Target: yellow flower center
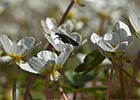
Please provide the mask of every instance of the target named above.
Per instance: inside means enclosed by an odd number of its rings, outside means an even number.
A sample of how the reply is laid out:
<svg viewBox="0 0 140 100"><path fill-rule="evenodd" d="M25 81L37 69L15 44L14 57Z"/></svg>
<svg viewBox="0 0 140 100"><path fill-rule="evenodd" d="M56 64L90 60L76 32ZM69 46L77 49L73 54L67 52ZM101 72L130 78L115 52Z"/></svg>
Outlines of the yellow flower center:
<svg viewBox="0 0 140 100"><path fill-rule="evenodd" d="M22 55L12 54L14 53L11 53L7 54L13 58L15 62L20 62L24 56Z"/></svg>

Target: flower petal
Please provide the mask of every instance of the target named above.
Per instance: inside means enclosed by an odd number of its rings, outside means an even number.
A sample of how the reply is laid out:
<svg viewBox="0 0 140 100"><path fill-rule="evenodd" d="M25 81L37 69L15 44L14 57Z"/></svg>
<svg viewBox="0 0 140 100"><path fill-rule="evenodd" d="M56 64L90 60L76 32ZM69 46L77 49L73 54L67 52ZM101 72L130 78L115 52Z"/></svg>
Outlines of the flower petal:
<svg viewBox="0 0 140 100"><path fill-rule="evenodd" d="M32 69L33 69L41 74L48 73L50 73L54 68L56 64L57 63L53 60L44 61L43 59L40 59L36 57L31 57L33 58L30 58L28 62Z"/></svg>
<svg viewBox="0 0 140 100"><path fill-rule="evenodd" d="M55 67L61 67L63 66L63 65L67 60L71 53L73 49L73 46L69 44L66 44L65 46L65 50L62 52L60 54L58 58L57 63L58 66ZM60 68L58 68L58 69L59 69Z"/></svg>
<svg viewBox="0 0 140 100"><path fill-rule="evenodd" d="M102 39L102 37L101 37L95 33L92 33L92 35L90 37L91 42L96 43Z"/></svg>
<svg viewBox="0 0 140 100"><path fill-rule="evenodd" d="M19 39L18 45L23 45L27 48L32 48L34 46L35 42L35 38L30 36L25 36L27 37L23 37L20 41Z"/></svg>
<svg viewBox="0 0 140 100"><path fill-rule="evenodd" d="M9 36L4 35L1 35L0 40L1 38L1 42L3 47L7 54L10 50L12 48L10 47L14 44L13 43L8 37Z"/></svg>
<svg viewBox="0 0 140 100"><path fill-rule="evenodd" d="M48 19L47 17L45 21L41 20L41 24L44 30L45 27L46 28L52 30L56 28L56 23L55 19L51 18L48 17Z"/></svg>
<svg viewBox="0 0 140 100"><path fill-rule="evenodd" d="M51 34L51 36L47 34L45 34L45 36L51 45L58 51L63 51L64 49L63 45L64 43L60 40L58 36L56 35Z"/></svg>
<svg viewBox="0 0 140 100"><path fill-rule="evenodd" d="M26 48L26 47L22 45L18 45L14 43L11 47L9 52L7 53L9 54L19 56L24 56L24 54L25 54L27 49Z"/></svg>
<svg viewBox="0 0 140 100"><path fill-rule="evenodd" d="M120 38L118 34L113 32L111 33L106 33L103 38L103 40L108 42L112 44L114 46L118 44L119 42L120 44Z"/></svg>
<svg viewBox="0 0 140 100"><path fill-rule="evenodd" d="M130 15L129 18L131 24L137 33L140 34L140 17L138 16L134 13Z"/></svg>
<svg viewBox="0 0 140 100"><path fill-rule="evenodd" d="M37 57L46 61L51 60L52 60L56 61L58 57L56 53L54 52L49 51L47 50L43 50L45 51L40 51L37 55Z"/></svg>
<svg viewBox="0 0 140 100"><path fill-rule="evenodd" d="M127 36L131 36L131 33L129 27L124 23L120 21L116 23L113 29L113 32L118 32L121 38L126 38Z"/></svg>
<svg viewBox="0 0 140 100"><path fill-rule="evenodd" d="M39 72L33 69L32 68L28 63L26 63L20 62L21 63L17 62L19 63L15 63L23 70L31 73L38 74L39 74Z"/></svg>

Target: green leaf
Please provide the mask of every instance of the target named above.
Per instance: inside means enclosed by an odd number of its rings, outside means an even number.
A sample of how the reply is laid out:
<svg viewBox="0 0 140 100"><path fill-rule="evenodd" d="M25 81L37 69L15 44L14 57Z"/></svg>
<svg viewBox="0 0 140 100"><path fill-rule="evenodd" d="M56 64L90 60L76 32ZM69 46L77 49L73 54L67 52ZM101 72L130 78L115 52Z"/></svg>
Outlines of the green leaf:
<svg viewBox="0 0 140 100"><path fill-rule="evenodd" d="M68 70L70 71L66 71L65 74L66 80L72 87L77 88L83 87L85 84L87 82L94 79L96 75L94 75L95 73L81 74L77 73L72 70Z"/></svg>
<svg viewBox="0 0 140 100"><path fill-rule="evenodd" d="M97 50L95 50L93 51L86 56L84 60L84 63L80 64L75 70L77 72L87 72L96 67L101 63L102 63L102 61L106 58Z"/></svg>

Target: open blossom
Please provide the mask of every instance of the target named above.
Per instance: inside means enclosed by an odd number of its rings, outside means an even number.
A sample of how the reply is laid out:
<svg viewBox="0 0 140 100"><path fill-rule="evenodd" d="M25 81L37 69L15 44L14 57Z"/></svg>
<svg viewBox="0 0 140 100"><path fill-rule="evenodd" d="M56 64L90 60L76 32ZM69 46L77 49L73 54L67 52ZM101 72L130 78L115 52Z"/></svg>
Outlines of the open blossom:
<svg viewBox="0 0 140 100"><path fill-rule="evenodd" d="M117 22L119 23L116 23L114 28L112 32L108 33L107 33L102 37L101 37L98 35L94 33L92 34L90 38L93 44L100 50L102 54L110 58L113 57L119 57L124 55L126 50L131 43L132 41L132 36L130 31L127 25L122 22Z"/></svg>
<svg viewBox="0 0 140 100"><path fill-rule="evenodd" d="M8 56L15 60L17 63L19 61L24 57L31 52L32 49L38 45L39 44L35 44L35 38L30 36L28 38L27 36L22 38L22 39L17 42L19 43L12 42L11 39L7 38L9 37L5 35L1 35L0 38L0 40L5 51L7 55Z"/></svg>
<svg viewBox="0 0 140 100"><path fill-rule="evenodd" d="M70 55L71 51L72 53L73 48L74 47L68 44L65 45L63 45L65 49L64 50L64 51L59 54L59 56L54 52L53 52L46 50L40 51L37 55L37 57L33 57L31 58L26 62L17 63L20 67L22 69L29 72L36 74L48 74L50 78L50 80L55 81L57 81L58 80L60 75L61 75L58 71L59 69L63 67L63 65L66 61Z"/></svg>
<svg viewBox="0 0 140 100"><path fill-rule="evenodd" d="M44 34L47 39L51 45L53 45L54 48L58 51L63 51L64 48L62 46L61 48L59 44L63 44L68 43L74 45L74 46L78 46L81 42L81 37L78 33L74 32L72 32L73 30L72 26L73 27L72 23L68 22L69 23L65 23L61 25L58 27L57 26L56 21L54 19L50 18L46 18L46 19L44 22L42 19L41 23L44 30L45 31Z"/></svg>
<svg viewBox="0 0 140 100"><path fill-rule="evenodd" d="M129 18L131 24L135 30L136 32L135 36L133 36L133 42L132 43L128 48L125 55L128 59L129 57L131 61L136 60L139 54L140 50L140 16L139 16L134 13L130 15Z"/></svg>

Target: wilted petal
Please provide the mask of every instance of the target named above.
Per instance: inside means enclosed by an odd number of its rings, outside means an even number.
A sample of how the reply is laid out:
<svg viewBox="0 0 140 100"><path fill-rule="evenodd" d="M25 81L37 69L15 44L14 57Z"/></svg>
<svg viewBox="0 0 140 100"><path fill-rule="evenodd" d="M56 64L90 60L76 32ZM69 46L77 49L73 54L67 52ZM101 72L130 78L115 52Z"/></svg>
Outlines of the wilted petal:
<svg viewBox="0 0 140 100"><path fill-rule="evenodd" d="M140 34L140 17L138 16L134 13L130 15L129 18L130 22L137 33Z"/></svg>
<svg viewBox="0 0 140 100"><path fill-rule="evenodd" d="M37 57L46 61L51 60L52 60L56 61L58 57L56 53L54 52L49 51L47 50L43 50L45 51L40 51L37 55Z"/></svg>
<svg viewBox="0 0 140 100"><path fill-rule="evenodd" d="M2 45L4 49L7 53L9 52L11 47L13 43L8 37L9 36L4 35L0 35L2 36L0 37Z"/></svg>
<svg viewBox="0 0 140 100"><path fill-rule="evenodd" d="M102 39L102 37L101 37L95 33L92 33L92 35L90 37L91 42L96 43Z"/></svg>

